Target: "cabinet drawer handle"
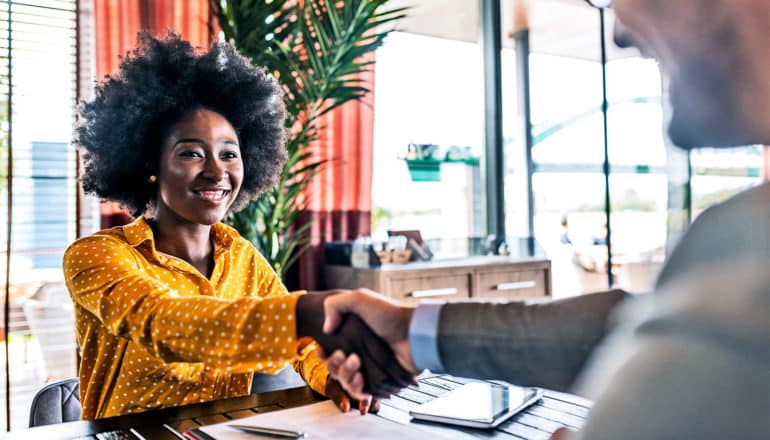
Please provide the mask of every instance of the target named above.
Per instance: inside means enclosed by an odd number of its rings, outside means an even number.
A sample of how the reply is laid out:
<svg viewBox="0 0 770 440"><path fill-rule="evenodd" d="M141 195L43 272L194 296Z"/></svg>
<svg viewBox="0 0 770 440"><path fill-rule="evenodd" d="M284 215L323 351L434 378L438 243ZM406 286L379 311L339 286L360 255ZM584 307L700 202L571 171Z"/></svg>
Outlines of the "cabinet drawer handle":
<svg viewBox="0 0 770 440"><path fill-rule="evenodd" d="M417 290L407 293L407 297L421 298L422 297L429 297L447 295L452 295L458 292L457 288L441 288L438 289Z"/></svg>
<svg viewBox="0 0 770 440"><path fill-rule="evenodd" d="M497 284L495 287L496 290L504 291L509 290L516 290L529 288L536 287L536 281L530 280L531 281L510 282Z"/></svg>

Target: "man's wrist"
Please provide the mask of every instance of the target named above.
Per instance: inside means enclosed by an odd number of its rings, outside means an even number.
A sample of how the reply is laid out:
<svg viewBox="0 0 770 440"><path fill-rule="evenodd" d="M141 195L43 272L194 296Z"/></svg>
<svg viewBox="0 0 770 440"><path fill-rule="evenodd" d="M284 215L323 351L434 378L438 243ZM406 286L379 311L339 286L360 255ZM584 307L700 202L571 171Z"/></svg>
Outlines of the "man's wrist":
<svg viewBox="0 0 770 440"><path fill-rule="evenodd" d="M408 337L410 358L417 372L427 369L433 372L443 372L443 366L441 362L438 346L438 329L440 313L444 303L423 302L413 311L410 319Z"/></svg>

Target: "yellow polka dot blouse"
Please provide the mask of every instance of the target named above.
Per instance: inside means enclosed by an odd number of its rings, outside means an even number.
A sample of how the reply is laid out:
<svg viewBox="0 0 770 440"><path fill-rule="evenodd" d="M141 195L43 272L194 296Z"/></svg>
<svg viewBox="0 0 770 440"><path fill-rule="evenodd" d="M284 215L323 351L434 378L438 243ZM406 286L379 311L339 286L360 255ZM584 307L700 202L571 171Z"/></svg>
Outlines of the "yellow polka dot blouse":
<svg viewBox="0 0 770 440"><path fill-rule="evenodd" d="M157 252L152 231L143 217L128 225L105 230L78 240L66 250L63 266L68 289L74 302L78 339L82 353L79 376L83 419L93 419L245 395L249 394L253 372L277 372L290 362L314 390L323 393L328 374L325 364L319 359L311 340L297 341L294 314L298 294L289 294L264 258L232 228L219 223L213 226L214 267L209 280L184 260Z"/></svg>

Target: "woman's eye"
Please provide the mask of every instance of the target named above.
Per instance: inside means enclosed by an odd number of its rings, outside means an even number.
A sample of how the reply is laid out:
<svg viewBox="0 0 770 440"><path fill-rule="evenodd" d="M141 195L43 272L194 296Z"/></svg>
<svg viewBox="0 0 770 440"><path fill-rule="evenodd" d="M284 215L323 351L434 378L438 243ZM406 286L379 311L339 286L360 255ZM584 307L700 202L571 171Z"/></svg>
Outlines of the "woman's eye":
<svg viewBox="0 0 770 440"><path fill-rule="evenodd" d="M196 151L188 150L179 153L179 156L183 157L196 158L203 158L202 154Z"/></svg>
<svg viewBox="0 0 770 440"><path fill-rule="evenodd" d="M237 153L232 151L229 151L222 154L223 159L225 159L229 160L236 159L239 157Z"/></svg>

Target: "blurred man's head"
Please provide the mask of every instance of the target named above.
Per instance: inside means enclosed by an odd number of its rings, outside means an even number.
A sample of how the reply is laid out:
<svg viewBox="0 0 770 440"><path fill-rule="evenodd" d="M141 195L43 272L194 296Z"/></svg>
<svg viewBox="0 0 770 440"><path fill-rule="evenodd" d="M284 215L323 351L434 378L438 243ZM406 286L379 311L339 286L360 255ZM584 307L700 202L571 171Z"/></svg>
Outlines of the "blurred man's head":
<svg viewBox="0 0 770 440"><path fill-rule="evenodd" d="M619 22L615 34L616 41L620 46L636 45L644 55L654 57L660 62L663 73L669 80L669 93L673 110L669 131L672 141L682 147L747 145L752 144L770 144L770 0L614 0L613 6Z"/></svg>

